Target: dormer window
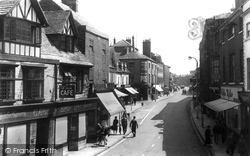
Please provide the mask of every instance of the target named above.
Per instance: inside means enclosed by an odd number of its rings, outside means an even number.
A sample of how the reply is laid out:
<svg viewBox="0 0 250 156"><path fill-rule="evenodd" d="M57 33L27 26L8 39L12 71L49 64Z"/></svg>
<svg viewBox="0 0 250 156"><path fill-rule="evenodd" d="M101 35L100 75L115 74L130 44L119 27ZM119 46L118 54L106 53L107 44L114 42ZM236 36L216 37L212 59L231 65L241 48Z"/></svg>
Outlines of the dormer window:
<svg viewBox="0 0 250 156"><path fill-rule="evenodd" d="M71 52L73 52L73 46L74 48L73 44L74 44L73 40L73 36L66 35L62 34L64 35L60 35L59 39L60 41L59 40L60 44L60 49L64 51Z"/></svg>

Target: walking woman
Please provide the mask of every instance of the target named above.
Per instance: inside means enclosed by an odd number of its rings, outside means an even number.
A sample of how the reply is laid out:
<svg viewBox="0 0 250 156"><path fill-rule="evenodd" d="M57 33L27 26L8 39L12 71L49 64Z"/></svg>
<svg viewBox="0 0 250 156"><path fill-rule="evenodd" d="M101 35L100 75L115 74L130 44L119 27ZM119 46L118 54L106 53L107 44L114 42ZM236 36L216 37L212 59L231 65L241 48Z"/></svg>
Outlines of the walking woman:
<svg viewBox="0 0 250 156"><path fill-rule="evenodd" d="M248 156L247 146L246 143L246 139L242 136L244 135L240 135L239 142L239 152L240 156Z"/></svg>

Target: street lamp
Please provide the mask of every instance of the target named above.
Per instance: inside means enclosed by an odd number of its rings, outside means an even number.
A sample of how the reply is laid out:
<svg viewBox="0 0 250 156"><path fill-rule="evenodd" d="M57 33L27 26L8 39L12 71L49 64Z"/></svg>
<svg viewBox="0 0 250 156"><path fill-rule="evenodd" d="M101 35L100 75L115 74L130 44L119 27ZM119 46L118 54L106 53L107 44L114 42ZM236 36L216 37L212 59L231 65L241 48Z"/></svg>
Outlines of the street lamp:
<svg viewBox="0 0 250 156"><path fill-rule="evenodd" d="M196 106L198 106L198 99L197 95L198 97L198 89L197 91L198 83L198 60L194 57L188 56L188 58L189 60L194 59L195 59L196 63L196 73L195 71L196 77L196 96L195 103L196 101ZM199 119L198 112L198 107L197 108L197 119Z"/></svg>

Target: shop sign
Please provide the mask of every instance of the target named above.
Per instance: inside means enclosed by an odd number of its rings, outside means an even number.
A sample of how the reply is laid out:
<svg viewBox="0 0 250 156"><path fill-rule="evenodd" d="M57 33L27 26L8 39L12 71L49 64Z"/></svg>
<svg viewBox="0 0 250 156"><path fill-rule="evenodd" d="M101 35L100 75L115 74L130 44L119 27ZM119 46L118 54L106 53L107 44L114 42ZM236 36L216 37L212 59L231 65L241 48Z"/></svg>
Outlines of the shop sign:
<svg viewBox="0 0 250 156"><path fill-rule="evenodd" d="M14 112L8 112L1 114L0 115L0 124L2 123L17 122L15 121L29 120L41 118L48 117L49 115L49 110L51 109L47 108L43 108L39 109L35 109L31 111Z"/></svg>
<svg viewBox="0 0 250 156"><path fill-rule="evenodd" d="M244 89L241 87L221 87L221 98L233 101L239 102L238 95L238 91L242 91Z"/></svg>
<svg viewBox="0 0 250 156"><path fill-rule="evenodd" d="M73 85L63 85L59 86L59 98L75 98L75 86Z"/></svg>
<svg viewBox="0 0 250 156"><path fill-rule="evenodd" d="M54 109L54 111L53 115L60 115L67 114L71 113L84 111L88 110L95 109L96 105L96 103L91 103L87 104L80 104L76 105L66 106L59 107Z"/></svg>

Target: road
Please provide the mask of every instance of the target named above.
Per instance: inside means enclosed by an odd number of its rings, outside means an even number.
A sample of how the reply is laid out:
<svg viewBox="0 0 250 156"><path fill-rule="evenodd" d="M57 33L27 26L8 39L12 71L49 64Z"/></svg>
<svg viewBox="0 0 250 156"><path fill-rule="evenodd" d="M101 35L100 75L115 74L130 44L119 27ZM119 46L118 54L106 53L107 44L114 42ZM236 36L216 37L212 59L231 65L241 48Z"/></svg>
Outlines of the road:
<svg viewBox="0 0 250 156"><path fill-rule="evenodd" d="M129 136L125 138L120 142L114 146L99 155L100 156L166 156L205 156L207 155L203 146L199 140L193 128L188 112L188 108L191 98L185 95L181 95L181 92L176 92L174 96L160 101L154 102L141 108L135 112L135 115L139 124L139 129L137 130L137 134L135 138Z"/></svg>

